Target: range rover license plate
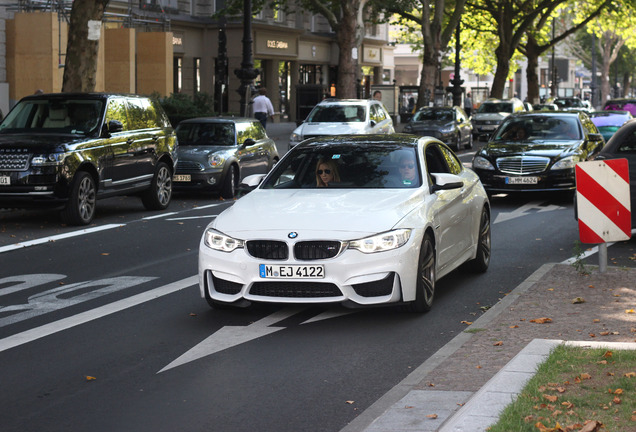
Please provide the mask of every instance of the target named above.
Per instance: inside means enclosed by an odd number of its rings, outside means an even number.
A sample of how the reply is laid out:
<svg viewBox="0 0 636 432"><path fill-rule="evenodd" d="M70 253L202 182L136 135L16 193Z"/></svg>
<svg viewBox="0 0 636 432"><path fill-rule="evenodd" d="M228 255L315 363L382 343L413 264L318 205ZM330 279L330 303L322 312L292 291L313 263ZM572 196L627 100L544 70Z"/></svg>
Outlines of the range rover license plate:
<svg viewBox="0 0 636 432"><path fill-rule="evenodd" d="M190 182L191 180L191 176L189 175L173 175L173 181L178 182Z"/></svg>
<svg viewBox="0 0 636 432"><path fill-rule="evenodd" d="M0 185L9 185L11 184L10 177L8 176L0 176Z"/></svg>
<svg viewBox="0 0 636 432"><path fill-rule="evenodd" d="M506 177L505 181L507 185L508 184L537 184L539 179L538 177Z"/></svg>
<svg viewBox="0 0 636 432"><path fill-rule="evenodd" d="M303 279L319 279L324 278L324 267L321 265L303 266L305 265L271 265L259 264L259 274L261 278L282 279L300 278Z"/></svg>

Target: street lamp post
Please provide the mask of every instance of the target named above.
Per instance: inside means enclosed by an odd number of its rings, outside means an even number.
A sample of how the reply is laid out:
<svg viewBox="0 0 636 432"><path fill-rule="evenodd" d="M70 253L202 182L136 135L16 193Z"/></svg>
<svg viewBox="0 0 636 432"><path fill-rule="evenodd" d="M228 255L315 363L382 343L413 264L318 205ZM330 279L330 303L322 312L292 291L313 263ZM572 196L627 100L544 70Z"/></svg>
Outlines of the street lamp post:
<svg viewBox="0 0 636 432"><path fill-rule="evenodd" d="M460 42L460 27L461 23L458 23L456 29L456 36L455 59L455 63L454 76L451 82L452 85L453 103L454 106L461 106L461 98L463 90L461 86L464 82L460 76L460 51L461 47Z"/></svg>
<svg viewBox="0 0 636 432"><path fill-rule="evenodd" d="M253 81L259 74L259 69L253 68L252 49L252 33L251 29L252 7L251 0L243 0L244 7L243 28L243 37L242 41L243 49L243 56L240 69L235 69L234 74L240 79L241 85L237 91L240 96L240 114L247 117L247 91L251 88Z"/></svg>
<svg viewBox="0 0 636 432"><path fill-rule="evenodd" d="M593 32L592 37L593 42L592 45L592 66L591 64L592 71L591 86L590 84L591 94L591 102L593 109L596 109L597 104L596 91L596 51L595 53L596 45L596 36Z"/></svg>

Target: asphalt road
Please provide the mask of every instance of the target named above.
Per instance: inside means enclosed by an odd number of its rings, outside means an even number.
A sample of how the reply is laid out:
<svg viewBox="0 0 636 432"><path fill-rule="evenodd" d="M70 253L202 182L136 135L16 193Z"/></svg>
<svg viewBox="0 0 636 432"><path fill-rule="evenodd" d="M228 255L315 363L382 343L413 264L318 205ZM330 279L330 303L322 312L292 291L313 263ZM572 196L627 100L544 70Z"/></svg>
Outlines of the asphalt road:
<svg viewBox="0 0 636 432"><path fill-rule="evenodd" d="M261 306L237 310L211 310L199 296L196 275L198 242L207 223L230 203L211 197L177 195L168 212L147 212L135 198L115 198L99 202L96 222L87 229L61 226L55 213L13 211L0 213L0 413L2 431L246 431L339 431L464 328L462 321L473 321L545 262L562 262L574 255L578 234L570 198L559 194L496 196L492 198L493 216L492 263L488 273L476 275L462 269L440 280L433 310L420 316L397 309L348 310L335 306ZM612 264L633 263L634 240L609 247ZM584 259L594 262L596 255Z"/></svg>

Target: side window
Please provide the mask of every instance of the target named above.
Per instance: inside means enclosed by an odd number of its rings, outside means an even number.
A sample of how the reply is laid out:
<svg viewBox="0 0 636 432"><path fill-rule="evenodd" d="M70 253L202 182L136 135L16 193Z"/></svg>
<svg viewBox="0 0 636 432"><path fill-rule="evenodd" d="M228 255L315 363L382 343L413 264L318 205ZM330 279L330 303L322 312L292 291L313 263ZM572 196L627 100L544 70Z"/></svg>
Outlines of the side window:
<svg viewBox="0 0 636 432"><path fill-rule="evenodd" d="M384 108L379 104L375 104L375 106L377 109L377 114L378 122L385 120L387 118L387 114Z"/></svg>
<svg viewBox="0 0 636 432"><path fill-rule="evenodd" d="M625 153L636 154L636 131L631 133L627 134L623 137L623 142L619 146L617 152L620 153Z"/></svg>
<svg viewBox="0 0 636 432"><path fill-rule="evenodd" d="M457 159L456 155L452 153L449 149L440 146L439 148L443 156L451 174L459 175L463 171L463 166L459 160Z"/></svg>
<svg viewBox="0 0 636 432"><path fill-rule="evenodd" d="M235 124L236 128L237 142L238 145L242 145L246 139L250 138L248 123L237 123Z"/></svg>
<svg viewBox="0 0 636 432"><path fill-rule="evenodd" d="M262 125L259 121L254 121L256 122L251 122L249 127L250 131L250 137L256 141L261 140L267 138L267 136L265 130Z"/></svg>
<svg viewBox="0 0 636 432"><path fill-rule="evenodd" d="M450 171L440 147L434 144L431 144L426 148L425 153L425 158L427 169L428 174L436 173L450 173Z"/></svg>
<svg viewBox="0 0 636 432"><path fill-rule="evenodd" d="M380 120L378 113L378 109L377 105L374 104L370 106L370 120L377 122L381 121Z"/></svg>
<svg viewBox="0 0 636 432"><path fill-rule="evenodd" d="M130 129L127 114L126 104L124 98L114 98L109 100L106 115L106 123L108 124L111 120L115 120L121 122L123 126L123 130L125 131Z"/></svg>
<svg viewBox="0 0 636 432"><path fill-rule="evenodd" d="M139 129L146 129L158 127L157 121L157 117L154 106L150 102L148 99L136 98L128 98L128 109L130 128L134 130Z"/></svg>

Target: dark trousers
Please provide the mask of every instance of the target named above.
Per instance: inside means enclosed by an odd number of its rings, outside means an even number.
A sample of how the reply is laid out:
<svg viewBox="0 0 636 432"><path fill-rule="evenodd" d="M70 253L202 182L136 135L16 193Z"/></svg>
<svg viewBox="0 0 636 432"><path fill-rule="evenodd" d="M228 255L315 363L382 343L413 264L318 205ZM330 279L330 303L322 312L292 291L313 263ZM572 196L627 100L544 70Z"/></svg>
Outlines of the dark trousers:
<svg viewBox="0 0 636 432"><path fill-rule="evenodd" d="M266 127L267 119L267 113L263 112L255 112L254 115L255 118L260 121L264 128Z"/></svg>

